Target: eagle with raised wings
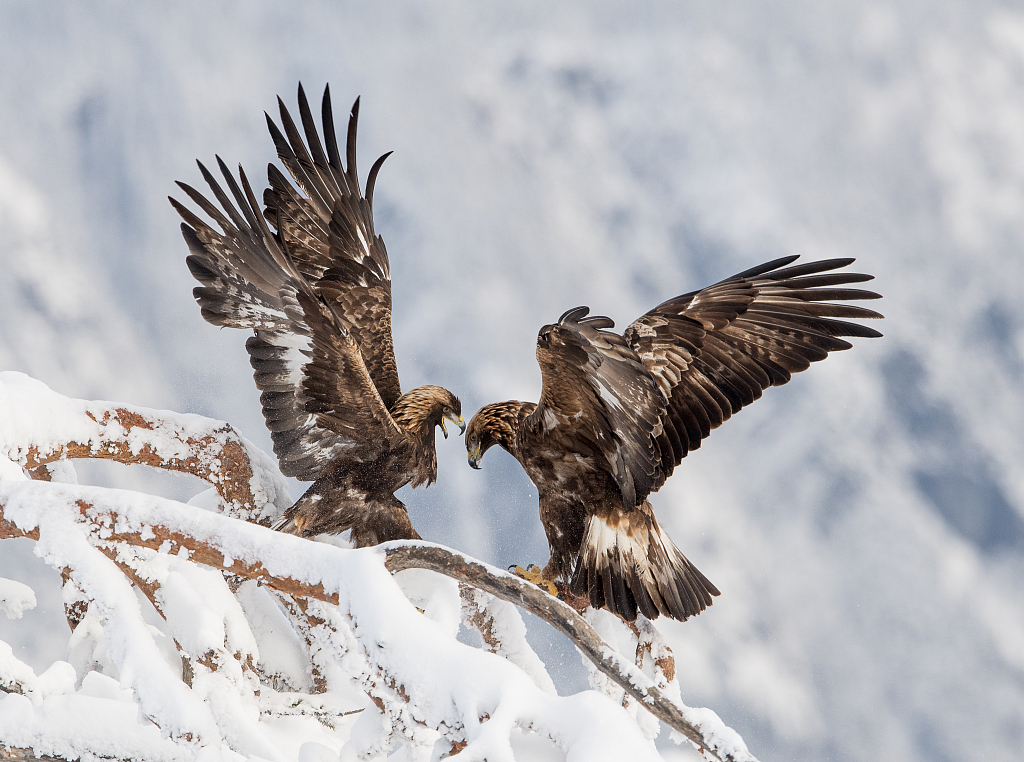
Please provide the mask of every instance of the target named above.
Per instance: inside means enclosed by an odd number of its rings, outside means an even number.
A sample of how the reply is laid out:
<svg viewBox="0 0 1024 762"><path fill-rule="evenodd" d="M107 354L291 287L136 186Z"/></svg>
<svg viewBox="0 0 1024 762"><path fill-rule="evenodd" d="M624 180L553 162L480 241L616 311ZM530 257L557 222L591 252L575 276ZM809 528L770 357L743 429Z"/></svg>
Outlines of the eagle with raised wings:
<svg viewBox="0 0 1024 762"><path fill-rule="evenodd" d="M720 592L676 547L659 526L647 497L661 487L682 459L734 413L758 399L766 388L787 383L792 374L853 345L839 337L880 337L880 332L844 319L881 318L878 312L837 302L881 298L877 293L842 286L872 280L870 275L838 271L855 260L835 259L790 266L798 257L792 255L745 271L704 289L670 299L631 323L621 336L609 330L615 325L608 317L589 316L589 307L573 308L539 331L536 355L543 375L540 403L510 401L490 404L477 411L465 433L469 462L476 469L488 448L499 444L519 461L539 491L540 512L551 554L545 568L516 569L529 580L562 590L633 622L639 612L651 620L661 614L682 621L705 610Z"/></svg>
<svg viewBox="0 0 1024 762"><path fill-rule="evenodd" d="M356 168L357 98L349 118L345 165L340 157L328 87L321 101L325 151L301 84L298 91L299 113L308 148L283 102L278 98L283 132L267 114L267 122L279 157L301 192L271 163L262 213L241 166L238 184L218 156L217 161L231 197L200 162L199 167L220 208L186 183L177 184L220 229L216 230L171 197L170 202L183 218L182 232L191 252L186 261L192 274L202 285L193 291L204 318L214 325L252 330L246 346L282 474L314 483L273 527L302 536L351 531L356 547L397 539L419 539L404 505L393 493L407 484L427 485L436 480L435 426L447 436L446 420L465 430L460 401L449 390L429 384L401 393L391 331L392 298L389 260L383 240L375 234L372 213L373 185L387 153L371 166L363 196Z"/></svg>

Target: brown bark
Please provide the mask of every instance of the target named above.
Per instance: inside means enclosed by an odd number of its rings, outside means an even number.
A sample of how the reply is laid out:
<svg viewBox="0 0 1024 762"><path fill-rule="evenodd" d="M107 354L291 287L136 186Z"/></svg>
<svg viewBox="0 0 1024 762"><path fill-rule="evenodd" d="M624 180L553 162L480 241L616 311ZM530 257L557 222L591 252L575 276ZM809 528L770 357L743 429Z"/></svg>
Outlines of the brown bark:
<svg viewBox="0 0 1024 762"><path fill-rule="evenodd" d="M731 757L721 758L712 751L698 728L690 723L678 708L654 686L641 687L633 684L630 673L637 674L635 668L612 651L585 620L571 607L537 587L511 574L492 568L440 546L421 543L409 544L389 543L381 547L386 568L392 573L411 568L429 569L485 591L522 608L543 619L565 635L601 670L662 721L701 747L710 758L727 762ZM233 574L259 580L278 591L300 598L311 598L333 604L338 604L338 594L326 592L320 584L312 585L289 578L271 576L259 561L249 564L236 559L226 568L222 552L193 538L159 525L151 525L144 540L139 534L114 532L114 513L78 500L83 523L94 525L101 521L107 529L102 540L96 538L97 547L116 561L113 543L120 542L177 553L180 548L186 548L192 561L227 570ZM23 536L39 539L38 529L25 532L3 517L0 502L0 538Z"/></svg>
<svg viewBox="0 0 1024 762"><path fill-rule="evenodd" d="M404 545L389 543L382 547L385 554L385 566L393 573L410 568L423 568L432 570L478 588L520 607L543 619L568 637L587 658L657 717L696 744L712 759L729 762L731 755L720 757L710 749L702 733L683 716L681 711L653 685L645 689L634 686L626 669L622 669L607 654L612 652L587 622L571 607L539 588L511 574L492 568L440 546L421 544ZM629 664L622 659L623 666Z"/></svg>
<svg viewBox="0 0 1024 762"><path fill-rule="evenodd" d="M77 599L70 604L65 602L64 606L66 619L72 632L74 631L85 617L88 610L88 601ZM70 584L74 587L74 583L71 580L71 569L63 568L61 572L62 583L65 587Z"/></svg>
<svg viewBox="0 0 1024 762"><path fill-rule="evenodd" d="M150 444L143 444L140 449L134 441L133 432L160 430L162 434L173 434L174 429L158 420L151 420L138 412L121 407L112 407L101 411L87 411L86 415L105 429L100 440L83 442L68 441L46 450L30 443L19 460L33 479L49 481L51 477L45 466L61 459L107 459L130 465L140 464L193 475L211 484L226 503L230 515L250 520L261 512L250 487L253 474L251 463L242 440L230 425L222 424L202 436L175 438L188 448L188 457L163 459Z"/></svg>
<svg viewBox="0 0 1024 762"><path fill-rule="evenodd" d="M327 626L327 622L309 611L307 603L302 597L296 598L279 592L277 597L306 645L306 652L309 657L313 684L312 694L324 694L328 689L327 680L320 665L314 655L316 650L313 640L311 631L318 626Z"/></svg>
<svg viewBox="0 0 1024 762"><path fill-rule="evenodd" d="M0 762L65 762L64 758L45 755L36 755L32 749L12 747L0 744Z"/></svg>

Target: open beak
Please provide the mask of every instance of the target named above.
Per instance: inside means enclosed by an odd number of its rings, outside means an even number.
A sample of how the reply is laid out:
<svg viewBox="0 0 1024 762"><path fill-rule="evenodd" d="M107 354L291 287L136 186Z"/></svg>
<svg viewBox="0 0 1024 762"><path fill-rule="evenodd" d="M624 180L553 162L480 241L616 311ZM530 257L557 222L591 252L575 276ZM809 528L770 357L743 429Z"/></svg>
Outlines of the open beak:
<svg viewBox="0 0 1024 762"><path fill-rule="evenodd" d="M449 437L444 423L446 419L460 428L460 434L464 434L466 429L467 425L463 418L460 414L457 419L452 417L443 417L441 421L440 426L446 440Z"/></svg>
<svg viewBox="0 0 1024 762"><path fill-rule="evenodd" d="M482 456L481 449L481 445L478 443L475 449L476 450L468 451L468 464L474 469L478 470L481 468L479 462Z"/></svg>

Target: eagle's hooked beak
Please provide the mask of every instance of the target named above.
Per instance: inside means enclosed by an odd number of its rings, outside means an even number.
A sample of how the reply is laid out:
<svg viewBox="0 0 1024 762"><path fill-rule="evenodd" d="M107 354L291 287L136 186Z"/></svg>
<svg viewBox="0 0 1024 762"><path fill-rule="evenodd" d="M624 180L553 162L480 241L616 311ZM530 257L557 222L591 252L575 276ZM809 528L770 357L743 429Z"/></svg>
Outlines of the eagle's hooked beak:
<svg viewBox="0 0 1024 762"><path fill-rule="evenodd" d="M445 439L448 439L448 433L445 426L444 421L447 420L460 427L460 434L464 434L466 429L467 425L463 418L460 414L457 419L453 417L446 416L442 417L440 424Z"/></svg>
<svg viewBox="0 0 1024 762"><path fill-rule="evenodd" d="M468 451L468 462L471 467L477 470L481 468L479 462L482 456L481 449L481 443L478 443L473 451Z"/></svg>

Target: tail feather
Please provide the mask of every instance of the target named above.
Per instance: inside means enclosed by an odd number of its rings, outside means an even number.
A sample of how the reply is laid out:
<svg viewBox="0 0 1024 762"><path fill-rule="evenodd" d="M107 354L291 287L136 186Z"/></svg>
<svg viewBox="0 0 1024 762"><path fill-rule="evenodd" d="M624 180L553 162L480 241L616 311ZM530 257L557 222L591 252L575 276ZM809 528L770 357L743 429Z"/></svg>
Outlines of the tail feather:
<svg viewBox="0 0 1024 762"><path fill-rule="evenodd" d="M301 532L298 528L294 520L294 516L283 515L280 519L271 525L272 530L301 536Z"/></svg>
<svg viewBox="0 0 1024 762"><path fill-rule="evenodd" d="M592 607L610 609L627 621L635 621L638 612L650 619L663 615L679 620L698 614L712 604L712 597L720 594L716 587L683 555L660 528L647 502L628 513L616 512L606 517L591 515L569 589L576 595L588 594Z"/></svg>

